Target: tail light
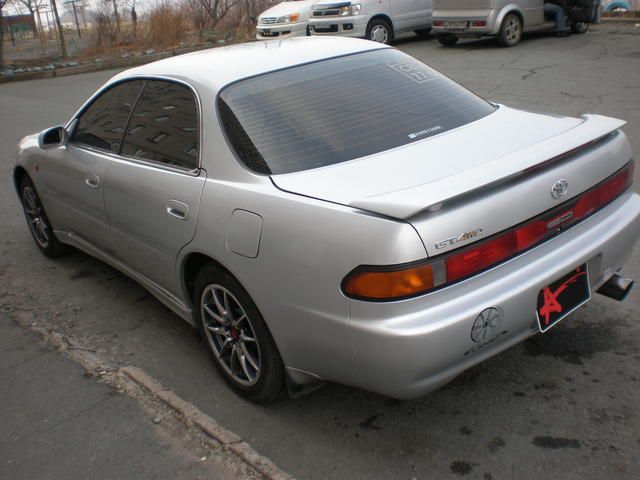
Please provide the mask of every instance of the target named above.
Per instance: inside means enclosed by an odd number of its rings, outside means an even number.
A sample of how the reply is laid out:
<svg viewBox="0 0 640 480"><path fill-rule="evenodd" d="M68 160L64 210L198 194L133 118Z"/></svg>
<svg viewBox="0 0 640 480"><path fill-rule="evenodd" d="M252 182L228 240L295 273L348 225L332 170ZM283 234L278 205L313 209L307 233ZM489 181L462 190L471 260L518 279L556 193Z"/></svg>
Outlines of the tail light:
<svg viewBox="0 0 640 480"><path fill-rule="evenodd" d="M440 27L444 26L444 21L436 20L432 22L432 25L436 27Z"/></svg>
<svg viewBox="0 0 640 480"><path fill-rule="evenodd" d="M355 299L379 301L398 300L420 295L470 277L507 260L557 235L567 228L583 220L604 207L630 188L633 182L634 163L630 163L615 174L589 190L555 208L519 225L468 246L429 260L394 266L360 266L349 273L342 283L342 291L348 296Z"/></svg>
<svg viewBox="0 0 640 480"><path fill-rule="evenodd" d="M472 27L486 27L486 21L472 21L471 24Z"/></svg>

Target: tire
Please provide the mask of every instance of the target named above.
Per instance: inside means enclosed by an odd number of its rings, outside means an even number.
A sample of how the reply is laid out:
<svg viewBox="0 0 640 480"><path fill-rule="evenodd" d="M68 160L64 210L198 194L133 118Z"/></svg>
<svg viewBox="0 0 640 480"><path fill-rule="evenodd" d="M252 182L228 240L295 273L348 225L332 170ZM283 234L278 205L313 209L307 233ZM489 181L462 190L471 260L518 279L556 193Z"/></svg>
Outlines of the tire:
<svg viewBox="0 0 640 480"><path fill-rule="evenodd" d="M70 248L60 242L55 235L51 224L46 213L33 183L29 176L25 175L21 180L19 189L21 202L26 220L33 239L41 252L47 257L53 259L58 258L69 252Z"/></svg>
<svg viewBox="0 0 640 480"><path fill-rule="evenodd" d="M522 37L522 22L518 16L513 13L508 13L505 17L500 28L498 39L500 45L504 47L512 47L518 44Z"/></svg>
<svg viewBox="0 0 640 480"><path fill-rule="evenodd" d="M280 394L284 385L284 366L276 345L259 311L247 292L231 274L211 262L204 266L197 275L194 291L194 303L198 325L205 344L219 372L235 392L248 400L258 403L266 403L275 400Z"/></svg>
<svg viewBox="0 0 640 480"><path fill-rule="evenodd" d="M431 27L426 27L428 28L419 29L414 31L414 33L418 36L422 38L428 38L431 32Z"/></svg>
<svg viewBox="0 0 640 480"><path fill-rule="evenodd" d="M589 24L584 22L575 22L571 24L571 32L574 34L586 34L589 28Z"/></svg>
<svg viewBox="0 0 640 480"><path fill-rule="evenodd" d="M449 47L453 46L457 43L458 39L458 37L454 35L450 34L442 34L437 36L437 38L439 42L442 46Z"/></svg>
<svg viewBox="0 0 640 480"><path fill-rule="evenodd" d="M393 37L393 31L391 27L388 22L380 18L375 18L369 22L366 31L366 39L380 43L386 44L390 43Z"/></svg>

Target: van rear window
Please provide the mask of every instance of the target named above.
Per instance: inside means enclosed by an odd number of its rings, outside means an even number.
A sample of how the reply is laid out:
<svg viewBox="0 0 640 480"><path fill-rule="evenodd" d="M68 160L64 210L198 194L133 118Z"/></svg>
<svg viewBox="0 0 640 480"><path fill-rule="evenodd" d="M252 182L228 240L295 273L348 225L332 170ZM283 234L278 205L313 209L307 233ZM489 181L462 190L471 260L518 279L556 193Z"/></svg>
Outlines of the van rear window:
<svg viewBox="0 0 640 480"><path fill-rule="evenodd" d="M374 154L431 137L479 119L494 112L494 106L446 77L411 57L394 49L381 49L294 67L239 81L223 89L218 98L220 119L229 141L240 159L249 169L262 174L284 174L327 166Z"/></svg>

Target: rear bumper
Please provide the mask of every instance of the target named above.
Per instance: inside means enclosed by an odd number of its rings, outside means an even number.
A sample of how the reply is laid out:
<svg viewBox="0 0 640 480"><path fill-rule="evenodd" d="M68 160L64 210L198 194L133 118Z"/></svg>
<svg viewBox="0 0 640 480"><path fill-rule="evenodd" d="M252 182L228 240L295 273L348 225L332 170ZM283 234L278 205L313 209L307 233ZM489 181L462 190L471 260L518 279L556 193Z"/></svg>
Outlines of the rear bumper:
<svg viewBox="0 0 640 480"><path fill-rule="evenodd" d="M364 38L366 35L366 30L368 21L368 17L360 15L355 16L343 17L330 17L319 19L313 18L309 20L310 31L312 35L337 35L351 37Z"/></svg>
<svg viewBox="0 0 640 480"><path fill-rule="evenodd" d="M376 303L351 300L348 334L356 368L363 388L396 398L413 398L426 394L451 380L466 369L539 332L535 312L538 291L578 266L587 262L592 292L596 290L624 264L640 234L640 195L628 192L603 210L548 242L489 271L440 291L413 299L388 303ZM473 343L471 329L478 315L487 307L495 307L504 313L498 334L482 343Z"/></svg>
<svg viewBox="0 0 640 480"><path fill-rule="evenodd" d="M484 9L475 11L445 11L437 12L433 19L434 22L444 22L445 26L438 26L434 23L431 31L435 34L454 34L461 37L468 36L474 36L493 35L497 34L499 26L497 24L498 11L494 9ZM474 21L485 22L485 26L479 27L471 26ZM454 27L446 26L448 24L454 24L459 23L464 25Z"/></svg>
<svg viewBox="0 0 640 480"><path fill-rule="evenodd" d="M259 40L271 40L305 36L307 35L307 22L299 22L301 23L270 25L257 25L256 30L257 33L256 38Z"/></svg>

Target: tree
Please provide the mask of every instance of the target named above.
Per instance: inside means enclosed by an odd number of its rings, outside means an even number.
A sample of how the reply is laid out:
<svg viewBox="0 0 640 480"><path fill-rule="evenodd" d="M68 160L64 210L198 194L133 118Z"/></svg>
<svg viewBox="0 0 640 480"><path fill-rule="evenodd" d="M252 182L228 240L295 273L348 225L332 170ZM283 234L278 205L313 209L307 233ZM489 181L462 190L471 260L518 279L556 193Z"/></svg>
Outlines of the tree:
<svg viewBox="0 0 640 480"><path fill-rule="evenodd" d="M127 4L130 8L130 12L132 23L133 31L133 35L134 41L137 37L137 13L135 8L136 6L136 0L127 0Z"/></svg>
<svg viewBox="0 0 640 480"><path fill-rule="evenodd" d="M14 0L10 3L12 3L14 7L17 11L22 12L25 7L33 21L32 28L34 36L38 34L37 30L35 18L36 4L40 4L42 1L34 0Z"/></svg>
<svg viewBox="0 0 640 480"><path fill-rule="evenodd" d="M113 7L116 24L116 36L119 36L120 30L120 19L117 6L117 0L111 0ZM107 2L110 0L106 0Z"/></svg>
<svg viewBox="0 0 640 480"><path fill-rule="evenodd" d="M237 5L241 4L241 0L185 0L184 6L197 29L201 30L206 25L211 28L215 28L222 19Z"/></svg>
<svg viewBox="0 0 640 480"><path fill-rule="evenodd" d="M4 38L3 15L3 10L7 3L7 0L0 0L0 68L1 70L4 66L3 52Z"/></svg>
<svg viewBox="0 0 640 480"><path fill-rule="evenodd" d="M52 9L57 31L60 47L60 53L62 58L67 58L67 51L64 36L64 34L60 20L57 7L56 0L50 0Z"/></svg>

